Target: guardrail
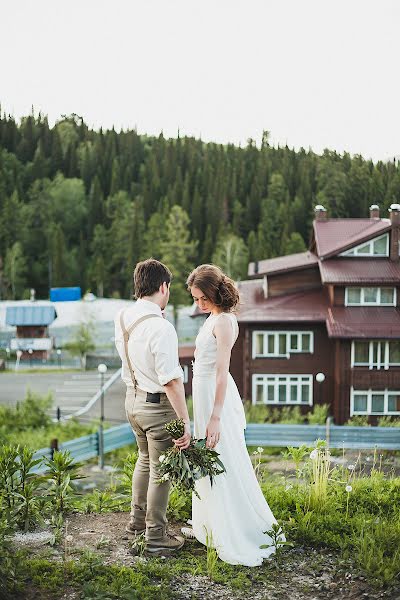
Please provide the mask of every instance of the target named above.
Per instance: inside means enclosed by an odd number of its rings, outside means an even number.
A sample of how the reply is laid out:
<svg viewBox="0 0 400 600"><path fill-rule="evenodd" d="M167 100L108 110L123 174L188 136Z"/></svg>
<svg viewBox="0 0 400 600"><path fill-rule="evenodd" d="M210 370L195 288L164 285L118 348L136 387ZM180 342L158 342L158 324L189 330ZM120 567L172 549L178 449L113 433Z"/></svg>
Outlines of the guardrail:
<svg viewBox="0 0 400 600"><path fill-rule="evenodd" d="M116 371L84 406L74 412L61 417L57 416L58 417L53 418L53 422L57 422L61 420L66 420L83 415L90 410L90 409L113 384L120 378L122 369L121 368Z"/></svg>
<svg viewBox="0 0 400 600"><path fill-rule="evenodd" d="M331 448L358 449L373 449L400 450L400 427L355 427L330 425L329 420L326 425L253 424L248 424L244 434L247 446L259 446L282 447L291 446L298 447L302 445L312 446L317 439L325 439ZM100 456L100 434L97 432L66 442L59 445L58 450L68 450L76 463ZM127 423L104 430L104 453L135 443L135 438L130 425ZM55 448L42 448L35 453L34 458L51 458ZM36 472L41 472L45 470L42 464L37 466Z"/></svg>

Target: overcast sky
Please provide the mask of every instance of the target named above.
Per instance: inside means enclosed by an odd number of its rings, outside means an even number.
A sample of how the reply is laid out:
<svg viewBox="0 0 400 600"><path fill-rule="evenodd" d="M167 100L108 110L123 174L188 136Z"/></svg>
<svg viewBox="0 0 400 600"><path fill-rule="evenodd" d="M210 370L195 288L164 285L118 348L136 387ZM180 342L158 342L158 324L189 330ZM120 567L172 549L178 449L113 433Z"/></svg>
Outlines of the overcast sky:
<svg viewBox="0 0 400 600"><path fill-rule="evenodd" d="M4 110L18 118L30 112L31 106L47 115L52 124L63 114L78 113L92 127L137 128L140 133L159 134L176 137L177 131L207 140L245 144L249 137L260 141L263 129L270 130L272 142L322 151L326 147L379 160L400 157L400 2L395 0L0 0L1 14L0 47L0 101Z"/></svg>

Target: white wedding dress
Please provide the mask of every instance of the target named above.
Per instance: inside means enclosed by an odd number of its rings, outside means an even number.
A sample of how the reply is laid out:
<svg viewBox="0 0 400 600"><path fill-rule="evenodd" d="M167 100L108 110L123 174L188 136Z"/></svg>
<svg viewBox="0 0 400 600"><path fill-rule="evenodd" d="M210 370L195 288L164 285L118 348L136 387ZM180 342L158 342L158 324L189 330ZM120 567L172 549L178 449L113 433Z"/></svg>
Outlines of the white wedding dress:
<svg viewBox="0 0 400 600"><path fill-rule="evenodd" d="M271 539L262 533L270 529L276 521L262 493L245 444L244 431L246 424L243 404L234 380L229 372L225 399L220 422L220 441L215 448L227 471L215 477L212 487L208 476L196 482L196 489L201 499L192 494L192 521L193 533L199 542L206 545L206 536L212 537L212 545L216 548L219 558L227 563L254 566L261 565L262 561L274 552L274 548L260 549L260 545L271 543ZM209 316L200 330L196 339L195 360L193 370L194 437L204 438L208 422L214 406L216 384L216 355L217 345L213 330L217 319L226 318L230 320L235 341L238 335L238 325L235 315L228 313Z"/></svg>

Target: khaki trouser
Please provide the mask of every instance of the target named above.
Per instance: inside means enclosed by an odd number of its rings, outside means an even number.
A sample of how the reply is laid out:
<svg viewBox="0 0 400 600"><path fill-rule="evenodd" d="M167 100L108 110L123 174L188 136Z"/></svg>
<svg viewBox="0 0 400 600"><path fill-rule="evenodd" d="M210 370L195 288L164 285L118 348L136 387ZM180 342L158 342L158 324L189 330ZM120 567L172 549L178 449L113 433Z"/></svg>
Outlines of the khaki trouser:
<svg viewBox="0 0 400 600"><path fill-rule="evenodd" d="M160 403L146 402L146 393L139 389L135 392L133 387L127 387L125 403L126 416L134 432L137 441L139 456L134 471L132 481L131 521L133 528L140 530L146 528L146 537L162 537L165 531L167 523L166 513L170 486L169 482L155 483L160 476L160 465L159 458L173 443L171 437L165 429L165 424L177 417L166 395L161 393Z"/></svg>

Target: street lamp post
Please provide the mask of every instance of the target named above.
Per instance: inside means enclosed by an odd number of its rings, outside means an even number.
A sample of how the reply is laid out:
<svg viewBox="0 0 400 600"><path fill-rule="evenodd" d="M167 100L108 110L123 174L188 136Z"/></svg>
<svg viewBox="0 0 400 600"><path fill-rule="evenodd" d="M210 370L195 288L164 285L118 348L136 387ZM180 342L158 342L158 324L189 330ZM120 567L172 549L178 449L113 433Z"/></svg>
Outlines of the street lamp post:
<svg viewBox="0 0 400 600"><path fill-rule="evenodd" d="M19 367L20 361L22 354L22 352L19 348L16 352L16 356L15 371L17 371Z"/></svg>
<svg viewBox="0 0 400 600"><path fill-rule="evenodd" d="M58 367L61 368L61 349L57 349L57 353L58 361Z"/></svg>
<svg viewBox="0 0 400 600"><path fill-rule="evenodd" d="M107 371L107 366L102 363L98 365L98 371L101 376L101 386L100 388L101 394L100 398L101 402L101 410L99 432L99 465L102 470L104 467L104 426L103 428L104 420L104 377Z"/></svg>

